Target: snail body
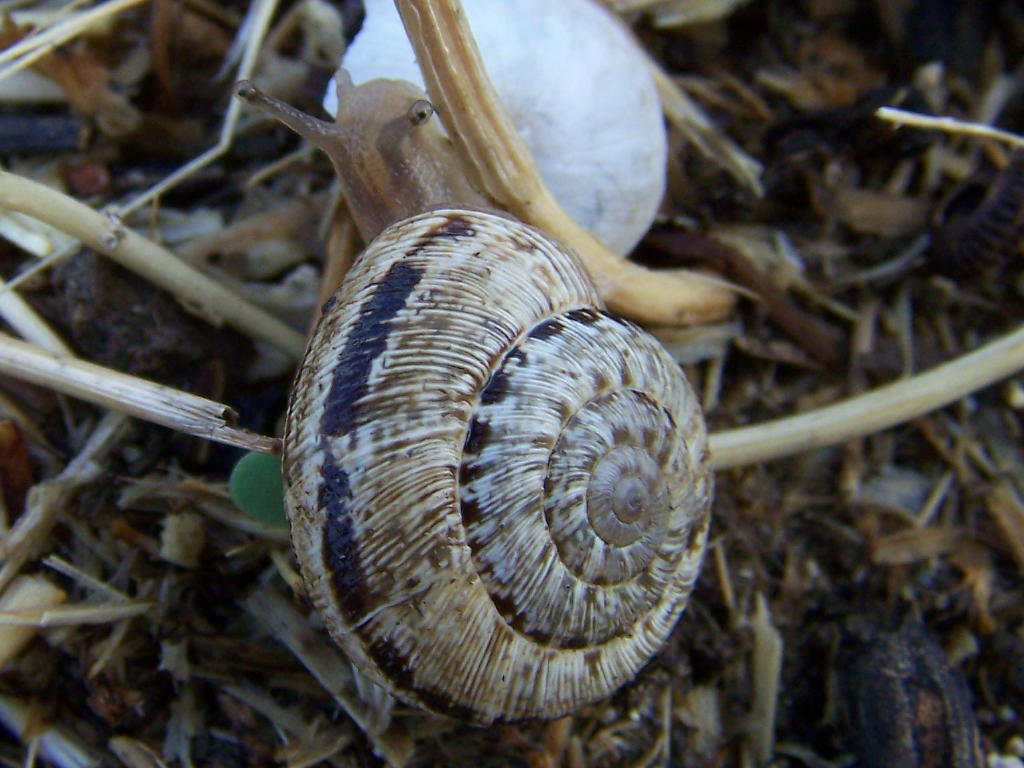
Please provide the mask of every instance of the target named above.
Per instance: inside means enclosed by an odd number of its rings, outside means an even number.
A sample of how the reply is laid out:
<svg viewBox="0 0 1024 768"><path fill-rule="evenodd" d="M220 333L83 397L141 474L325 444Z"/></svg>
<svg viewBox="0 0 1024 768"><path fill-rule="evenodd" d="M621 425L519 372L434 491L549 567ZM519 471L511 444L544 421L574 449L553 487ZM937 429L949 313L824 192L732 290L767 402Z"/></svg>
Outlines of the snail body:
<svg viewBox="0 0 1024 768"><path fill-rule="evenodd" d="M366 676L413 705L476 723L557 717L611 693L635 674L663 644L688 599L706 542L712 486L705 429L696 397L677 366L656 340L631 323L606 314L595 286L575 255L530 226L488 209L450 160L418 90L403 82L377 81L357 87L339 70L339 103L346 107L333 124L317 121L242 84L238 91L329 152L355 220L368 245L322 313L296 377L285 421L283 472L292 542L309 595L332 637Z"/></svg>

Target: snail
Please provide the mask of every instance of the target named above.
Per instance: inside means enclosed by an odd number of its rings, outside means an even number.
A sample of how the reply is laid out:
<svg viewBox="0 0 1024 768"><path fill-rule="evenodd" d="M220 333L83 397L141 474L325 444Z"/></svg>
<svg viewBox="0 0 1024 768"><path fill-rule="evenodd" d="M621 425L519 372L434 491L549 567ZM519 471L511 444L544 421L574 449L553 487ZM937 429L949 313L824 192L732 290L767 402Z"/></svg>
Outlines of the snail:
<svg viewBox="0 0 1024 768"><path fill-rule="evenodd" d="M629 252L651 226L665 190L667 138L658 91L645 55L626 28L594 0L474 0L463 5L491 82L538 165L548 187L571 217L620 255ZM423 79L393 0L365 0L366 21L341 60L356 85L378 78L407 80L423 88ZM327 87L323 106L332 116L338 107L333 85Z"/></svg>
<svg viewBox="0 0 1024 768"><path fill-rule="evenodd" d="M321 315L296 377L285 420L283 472L292 543L309 596L333 639L365 675L411 705L478 724L558 717L608 695L630 679L660 649L688 600L706 543L712 487L705 428L696 397L679 368L652 336L604 311L596 289L575 255L537 230L488 207L461 174L421 92L407 82L378 80L356 87L343 69L336 75L340 110L334 123L318 121L240 82L238 95L268 111L329 154L361 233L369 244Z"/></svg>

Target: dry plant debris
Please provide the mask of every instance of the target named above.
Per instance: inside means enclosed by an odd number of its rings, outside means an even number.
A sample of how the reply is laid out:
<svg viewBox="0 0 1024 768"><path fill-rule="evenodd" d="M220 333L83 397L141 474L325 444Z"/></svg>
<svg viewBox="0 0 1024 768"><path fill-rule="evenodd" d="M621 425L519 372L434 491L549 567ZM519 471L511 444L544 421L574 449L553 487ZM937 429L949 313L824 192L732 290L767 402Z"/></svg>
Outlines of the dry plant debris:
<svg viewBox="0 0 1024 768"><path fill-rule="evenodd" d="M0 265L3 330L31 341L24 364L52 370L50 380L0 379L0 758L4 765L247 766L279 765L780 766L906 765L908 744L953 766L1020 766L1024 757L1024 521L1023 379L976 378L978 360L1008 377L1018 370L1024 300L1024 208L1018 143L1024 131L1024 12L1012 0L871 2L865 0L609 1L652 56L672 128L671 179L661 220L633 257L650 268L687 267L712 271L746 291L735 315L715 327L658 330L704 396L720 466L713 538L697 593L664 653L632 684L607 700L557 722L475 729L411 712L382 695L348 667L310 614L282 531L245 518L227 499L226 476L239 451L169 432L55 393L69 370L93 394L124 381L67 353L189 389L203 435L230 403L242 428L275 435L294 360L319 297L321 262L334 271L353 249L351 226L334 217L328 165L229 100L234 77L247 76L307 109L318 102L345 29L358 25L358 2L99 2L14 4L4 12L0 58ZM779 419L767 438L789 459L743 458L750 425ZM895 429L877 413L893 402L876 391L885 384L921 406ZM96 252L112 257L168 293L163 299L125 275L94 276ZM823 408L839 403L847 431L822 435ZM884 739L870 713L894 712ZM274 447L224 423L233 439ZM961 367L911 378L957 358ZM947 394L931 401L922 381Z"/></svg>

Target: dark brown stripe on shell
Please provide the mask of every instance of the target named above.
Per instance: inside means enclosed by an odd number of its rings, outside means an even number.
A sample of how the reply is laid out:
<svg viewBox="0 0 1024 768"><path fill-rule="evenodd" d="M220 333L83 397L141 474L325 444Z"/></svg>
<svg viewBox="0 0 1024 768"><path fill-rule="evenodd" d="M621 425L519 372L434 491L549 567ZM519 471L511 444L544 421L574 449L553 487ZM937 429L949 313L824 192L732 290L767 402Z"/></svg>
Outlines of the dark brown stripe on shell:
<svg viewBox="0 0 1024 768"><path fill-rule="evenodd" d="M455 239L466 237L473 237L477 234L475 228L464 218L454 214L447 216L444 222L430 231L427 238L440 237L449 237Z"/></svg>
<svg viewBox="0 0 1024 768"><path fill-rule="evenodd" d="M414 684L414 677L410 662L388 638L380 638L367 647L367 652L387 678L400 689L411 693L418 697L425 707L435 712L465 721L481 721L481 716L470 707L457 703L447 696L437 691L417 688Z"/></svg>
<svg viewBox="0 0 1024 768"><path fill-rule="evenodd" d="M528 338L532 339L545 340L553 338L560 334L564 329L563 323L557 318L551 318L536 325L528 334Z"/></svg>
<svg viewBox="0 0 1024 768"><path fill-rule="evenodd" d="M459 467L459 483L461 488L465 488L482 474L482 468L477 462L477 458L482 447L490 436L490 426L485 422L473 416L469 423L463 451L463 459ZM468 498L464 494L460 494L459 504L464 525L471 525L482 519L483 511L478 501Z"/></svg>
<svg viewBox="0 0 1024 768"><path fill-rule="evenodd" d="M385 350L392 320L405 305L410 295L423 276L425 270L402 261L398 261L391 266L382 280L364 302L351 326L354 330L348 338L331 372L331 387L325 400L319 433L328 436L344 435L355 426L356 404L366 393L371 369L374 362Z"/></svg>
<svg viewBox="0 0 1024 768"><path fill-rule="evenodd" d="M614 316L588 307L582 307L565 312L558 316L549 318L540 322L527 333L527 338L541 341L555 338L567 329L567 322L589 325L593 325L603 318L610 319L621 324L625 322ZM513 347L504 355L481 392L481 404L490 405L501 401L507 393L507 381L508 375L505 369L513 361L523 365L526 361L525 353L518 347ZM608 388L604 386L598 389Z"/></svg>
<svg viewBox="0 0 1024 768"><path fill-rule="evenodd" d="M482 447L490 438L490 427L488 423L474 416L470 421L468 426L467 435L464 445L464 454L479 454Z"/></svg>
<svg viewBox="0 0 1024 768"><path fill-rule="evenodd" d="M481 404L488 405L500 402L506 395L508 391L508 382L509 374L506 368L513 361L519 364L525 363L526 359L525 354L517 348L512 348L504 357L498 368L493 373L481 392L480 399Z"/></svg>
<svg viewBox="0 0 1024 768"><path fill-rule="evenodd" d="M337 294L333 294L321 305L321 315L326 315L333 311L336 306L337 306L338 300Z"/></svg>
<svg viewBox="0 0 1024 768"><path fill-rule="evenodd" d="M527 627L528 617L522 613L518 603L510 597L488 592L488 596L505 623L519 635L540 646L557 649L570 649L577 650L600 645L629 633L629 627L624 627L618 632L599 639L595 642L582 635L571 635L563 637L557 637L536 627ZM485 564L478 567L478 573L485 585L495 582L493 570ZM585 594L584 599L589 601L589 596ZM468 544L475 549L473 541Z"/></svg>
<svg viewBox="0 0 1024 768"><path fill-rule="evenodd" d="M593 383L594 391L599 394L609 391L612 387L612 381L602 370L593 370Z"/></svg>
<svg viewBox="0 0 1024 768"><path fill-rule="evenodd" d="M569 311L565 314L567 318L574 322L589 325L594 324L603 317L612 317L606 315L593 309L587 308L582 308Z"/></svg>
<svg viewBox="0 0 1024 768"><path fill-rule="evenodd" d="M521 235L518 230L512 229L508 237L509 242L513 248L520 251L529 253L538 250L537 243Z"/></svg>
<svg viewBox="0 0 1024 768"><path fill-rule="evenodd" d="M516 603L512 600L499 595L490 595L492 602L499 613L505 621L507 623L514 619L517 609Z"/></svg>
<svg viewBox="0 0 1024 768"><path fill-rule="evenodd" d="M610 320L620 325L631 326L629 322L621 318L606 312L587 307L582 307L569 310L558 316L546 319L540 322L527 334L528 338L544 340L554 337L565 331L567 322L576 323L589 326L595 324L601 320Z"/></svg>
<svg viewBox="0 0 1024 768"><path fill-rule="evenodd" d="M462 498L460 502L461 515L463 520L463 524L468 526L479 522L483 517L483 512L479 503L474 499L468 499Z"/></svg>
<svg viewBox="0 0 1024 768"><path fill-rule="evenodd" d="M349 509L350 491L347 474L335 463L329 453L322 468L317 503L324 512L323 549L324 568L330 576L330 585L338 604L350 621L355 621L365 615L370 599L361 571L358 541Z"/></svg>
<svg viewBox="0 0 1024 768"><path fill-rule="evenodd" d="M375 640L367 649L368 655L375 661L377 666L391 682L403 690L411 690L413 686L413 671L408 661L389 639L381 637Z"/></svg>
<svg viewBox="0 0 1024 768"><path fill-rule="evenodd" d="M463 721L480 722L483 718L469 706L458 703L449 697L435 690L416 690L416 693L425 706L430 710Z"/></svg>

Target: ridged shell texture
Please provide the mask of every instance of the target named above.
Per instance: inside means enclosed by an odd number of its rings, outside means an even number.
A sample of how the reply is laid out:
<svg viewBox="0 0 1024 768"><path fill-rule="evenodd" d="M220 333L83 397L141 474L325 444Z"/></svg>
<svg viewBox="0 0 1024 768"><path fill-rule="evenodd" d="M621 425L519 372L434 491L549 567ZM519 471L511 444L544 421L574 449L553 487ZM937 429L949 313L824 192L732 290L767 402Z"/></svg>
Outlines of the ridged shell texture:
<svg viewBox="0 0 1024 768"><path fill-rule="evenodd" d="M495 214L444 209L410 219L385 230L367 249L324 314L300 369L287 417L284 474L293 542L309 593L333 637L368 676L414 705L480 723L559 716L615 691L659 650L687 601L706 541L711 490L704 425L694 395L677 367L655 340L631 324L607 315L579 263L537 231Z"/></svg>

